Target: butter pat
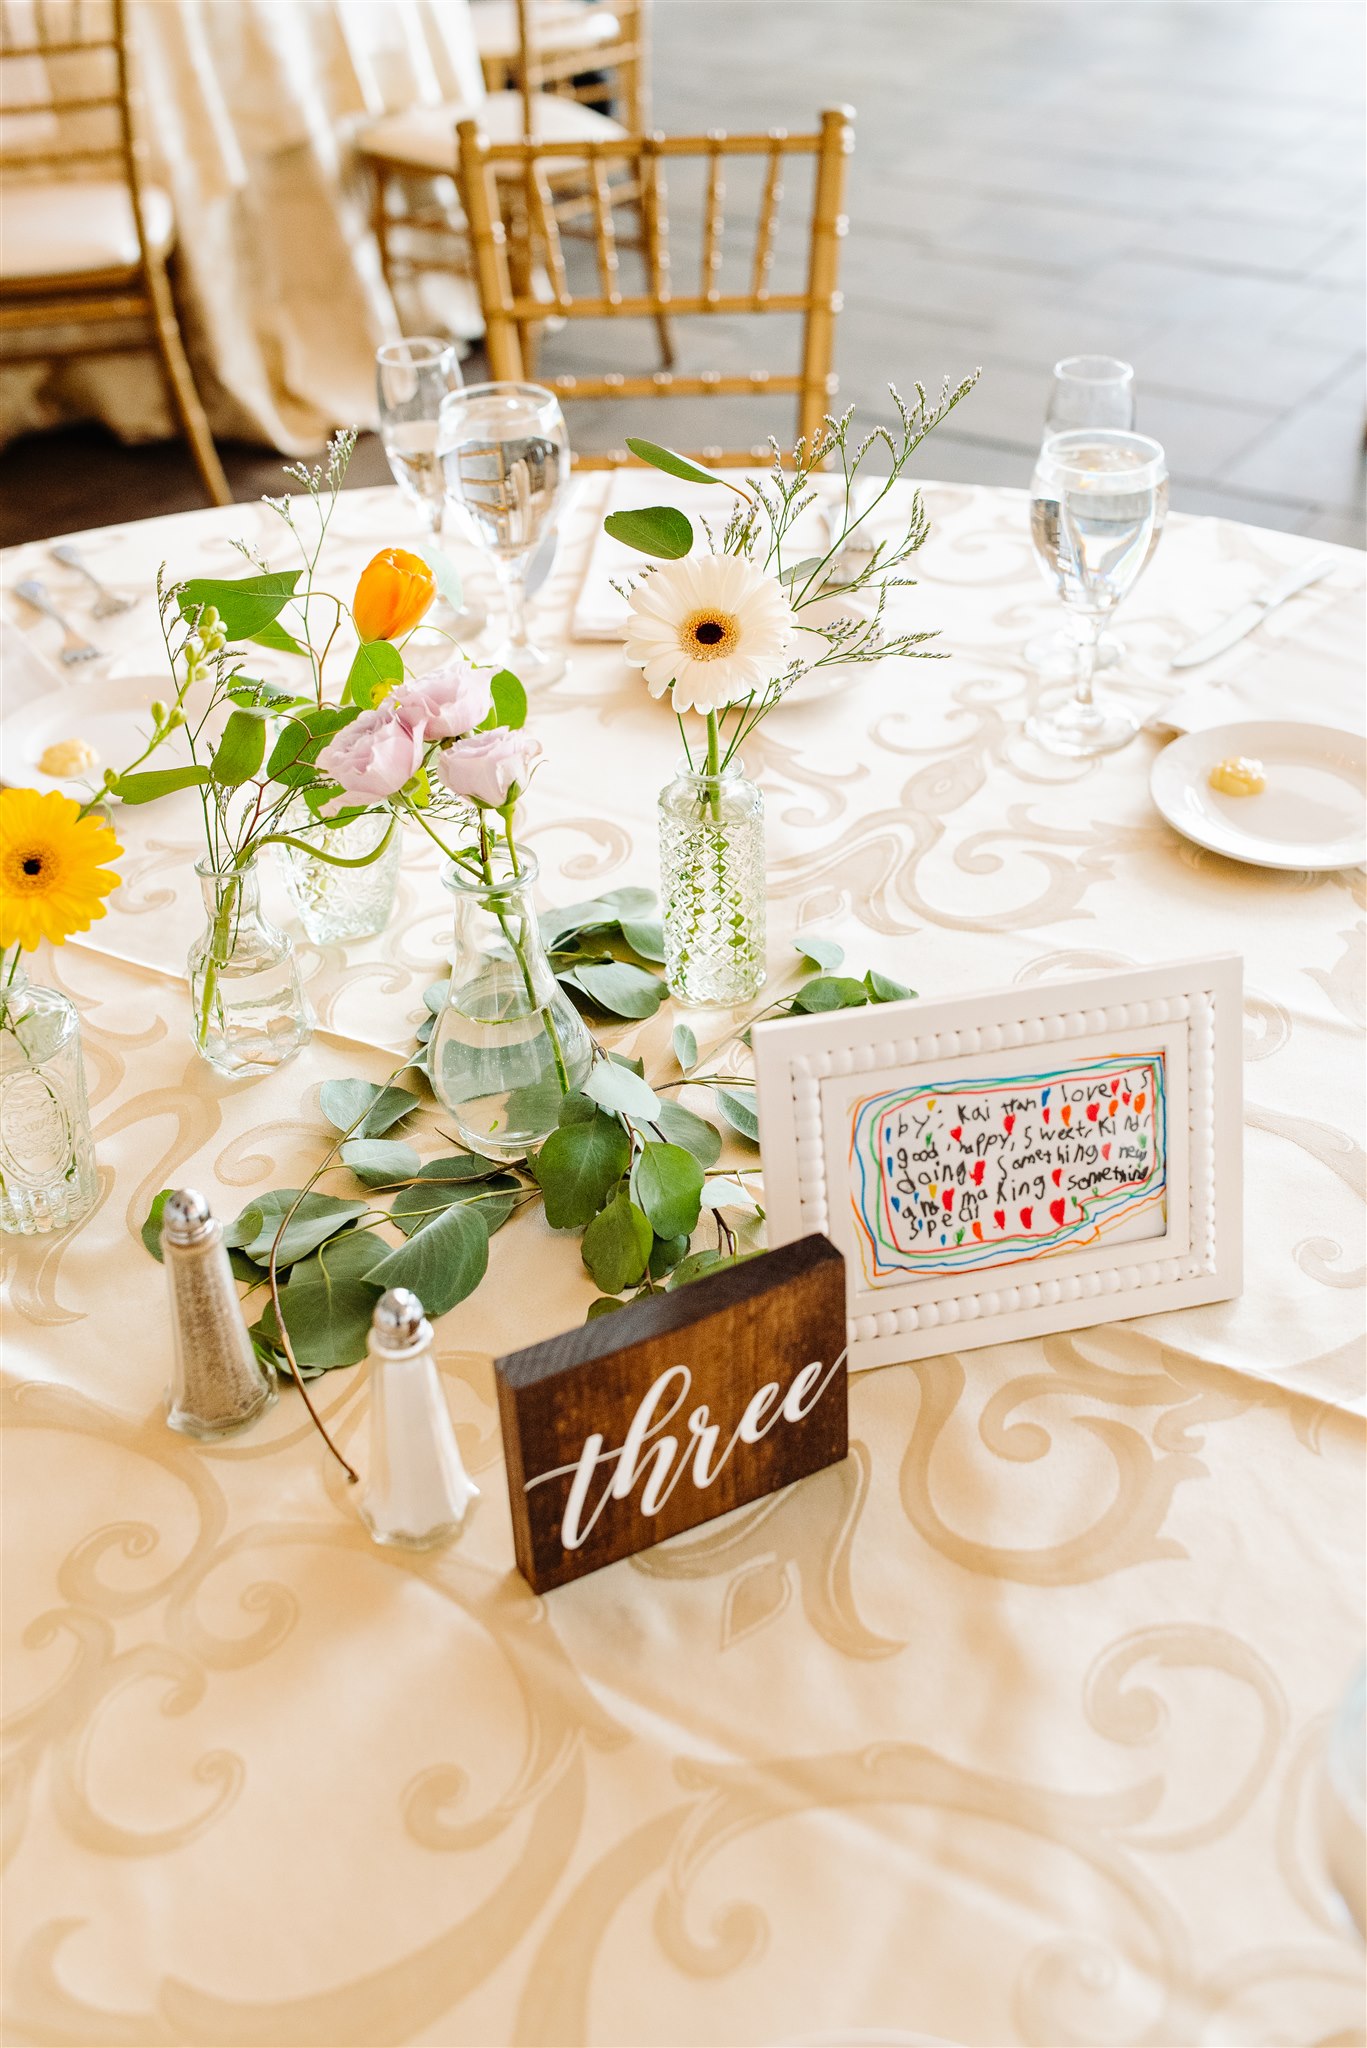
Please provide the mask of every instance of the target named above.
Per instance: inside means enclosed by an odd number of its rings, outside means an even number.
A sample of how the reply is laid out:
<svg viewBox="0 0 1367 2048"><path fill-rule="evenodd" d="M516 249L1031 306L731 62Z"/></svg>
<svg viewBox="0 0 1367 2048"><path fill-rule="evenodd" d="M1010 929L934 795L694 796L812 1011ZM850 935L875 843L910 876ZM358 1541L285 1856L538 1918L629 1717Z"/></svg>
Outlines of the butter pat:
<svg viewBox="0 0 1367 2048"><path fill-rule="evenodd" d="M81 776L96 767L100 760L95 747L77 737L50 744L43 752L37 764L42 774L54 779L68 779Z"/></svg>
<svg viewBox="0 0 1367 2048"><path fill-rule="evenodd" d="M1212 789L1228 795L1238 797L1256 795L1265 789L1266 781L1262 761L1240 756L1222 758L1209 772L1208 783Z"/></svg>

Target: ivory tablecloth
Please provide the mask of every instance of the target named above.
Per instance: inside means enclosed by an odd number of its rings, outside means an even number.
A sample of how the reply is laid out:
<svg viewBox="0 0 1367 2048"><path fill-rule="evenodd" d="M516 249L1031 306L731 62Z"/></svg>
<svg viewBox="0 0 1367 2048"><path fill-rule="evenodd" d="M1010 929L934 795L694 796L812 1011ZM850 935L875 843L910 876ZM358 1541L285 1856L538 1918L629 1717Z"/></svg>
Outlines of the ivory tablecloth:
<svg viewBox="0 0 1367 2048"><path fill-rule="evenodd" d="M184 333L212 426L218 436L261 441L293 454L315 450L333 426L374 421L374 347L398 330L370 226L370 194L350 141L362 120L411 105L484 97L467 0L129 0L128 21L150 177L170 191L179 233L174 272ZM101 418L130 441L175 434L160 372L151 354L7 367L0 374L5 436L72 418ZM29 0L1 0L22 33Z"/></svg>
<svg viewBox="0 0 1367 2048"><path fill-rule="evenodd" d="M576 1323L592 1291L574 1247L528 1212L495 1238L488 1281L438 1328L446 1393L483 1498L462 1541L425 1559L377 1551L292 1394L244 1440L201 1450L165 1430L165 1281L135 1235L158 1186L200 1184L223 1214L307 1171L321 1140L317 1088L330 1075L386 1073L443 950L443 898L422 848L409 849L396 928L376 947L303 953L323 1029L295 1066L254 1086L220 1082L192 1056L176 956L195 920L179 819L145 812L106 921L37 969L70 990L83 1011L104 1197L70 1237L8 1241L5 1672L10 1698L7 2038L28 2043L1349 2043L1363 2039L1362 1951L1333 1920L1320 1877L1315 1772L1328 1717L1362 1645L1361 1055L1364 878L1237 868L1174 837L1146 797L1154 739L1092 766L1049 762L1023 740L1022 639L1051 619L1015 493L938 486L910 615L944 628L949 664L891 665L773 717L749 751L769 800L773 989L795 977L794 930L819 922L872 963L936 995L1232 946L1246 955L1247 1291L1234 1303L864 1373L851 1384L851 1459L774 1497L538 1601L514 1572L489 1355ZM654 876L652 801L678 750L673 725L608 646L575 647L573 669L533 706L547 758L530 807L548 902ZM1299 539L1216 522L1176 519L1123 619L1138 703L1161 700L1167 652L1306 550ZM1360 696L1363 557L1340 550L1333 572L1214 671L1303 713L1353 716ZM229 567L233 533L281 551L268 514L240 506L86 536L98 573L147 589L163 555L179 574ZM339 583L405 520L391 492L347 496L330 562ZM314 1383L330 1423L365 1463L364 1371ZM107 634L110 681L154 670L149 600ZM585 500L547 593L550 629L571 605L595 502ZM620 1035L665 1074L666 1015ZM6 583L41 558L14 550Z"/></svg>

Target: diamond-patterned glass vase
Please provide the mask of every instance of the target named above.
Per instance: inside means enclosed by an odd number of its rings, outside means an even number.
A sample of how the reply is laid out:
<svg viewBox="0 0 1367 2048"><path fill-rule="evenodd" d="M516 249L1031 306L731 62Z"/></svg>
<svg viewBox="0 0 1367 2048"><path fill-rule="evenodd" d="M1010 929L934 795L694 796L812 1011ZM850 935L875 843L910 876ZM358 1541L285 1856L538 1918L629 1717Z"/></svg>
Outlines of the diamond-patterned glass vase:
<svg viewBox="0 0 1367 2048"><path fill-rule="evenodd" d="M765 981L765 866L763 797L737 759L715 776L682 767L659 797L661 893L667 981L673 997L684 1004L730 1007L751 1001Z"/></svg>

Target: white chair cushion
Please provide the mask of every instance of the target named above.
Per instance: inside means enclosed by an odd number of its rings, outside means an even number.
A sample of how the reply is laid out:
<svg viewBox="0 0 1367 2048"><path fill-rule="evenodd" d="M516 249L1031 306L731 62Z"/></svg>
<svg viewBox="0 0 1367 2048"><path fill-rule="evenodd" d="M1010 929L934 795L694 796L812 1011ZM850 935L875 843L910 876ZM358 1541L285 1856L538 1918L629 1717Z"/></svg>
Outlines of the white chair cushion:
<svg viewBox="0 0 1367 2048"><path fill-rule="evenodd" d="M140 258L131 197L124 183L113 180L79 180L25 183L14 179L0 187L0 279L13 283L56 281L85 274L135 270ZM145 228L154 252L165 255L175 239L170 196L157 186L142 187Z"/></svg>
<svg viewBox="0 0 1367 2048"><path fill-rule="evenodd" d="M543 6L534 10L534 33L537 50L556 55L569 51L592 53L595 48L619 39L621 31L618 19L608 8L571 4ZM513 0L475 0L470 12L480 59L509 63L516 61L520 54L517 13Z"/></svg>
<svg viewBox="0 0 1367 2048"><path fill-rule="evenodd" d="M523 100L518 92L488 94L478 106L449 102L439 106L408 109L382 118L364 128L357 139L362 151L435 174L456 172L456 123L466 118L475 118L490 141L498 143L523 139ZM573 100L546 93L534 95L534 139L570 143L622 139L628 132L614 121Z"/></svg>

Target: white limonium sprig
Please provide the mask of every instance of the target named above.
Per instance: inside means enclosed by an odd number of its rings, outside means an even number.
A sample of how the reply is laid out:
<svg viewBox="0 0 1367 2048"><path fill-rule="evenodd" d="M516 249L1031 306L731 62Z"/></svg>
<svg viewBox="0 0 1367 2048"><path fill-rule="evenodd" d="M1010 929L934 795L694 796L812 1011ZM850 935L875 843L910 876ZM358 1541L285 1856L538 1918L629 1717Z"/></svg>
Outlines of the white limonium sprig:
<svg viewBox="0 0 1367 2048"><path fill-rule="evenodd" d="M885 538L851 558L851 543L878 511L922 443L974 386L978 371L952 387L947 379L933 402L919 383L911 405L890 385L899 429L877 427L851 446L853 410L827 420L812 442L799 441L787 468L777 442L770 441L774 465L766 478L732 479L648 441L628 440L637 458L685 482L729 488L737 498L717 537L712 522L698 520L707 548L699 548L693 523L679 508L664 505L610 513L603 523L609 535L660 562L620 589L630 605L624 652L657 698L669 691L691 768L696 763L682 713L699 712L706 720L706 773L718 777L753 730L802 676L820 668L901 656L935 657L933 630L884 633L888 592L914 584L901 570L928 537L929 525L919 491L913 497L901 537ZM823 553L797 556L794 532L805 511L822 500L813 478L839 464L841 490L828 512L827 543ZM879 450L889 457L889 474L860 473Z"/></svg>

